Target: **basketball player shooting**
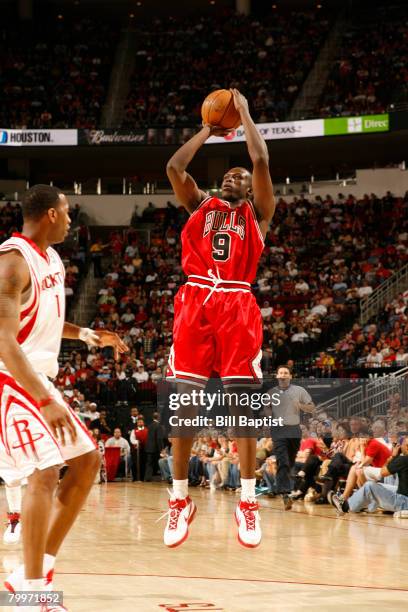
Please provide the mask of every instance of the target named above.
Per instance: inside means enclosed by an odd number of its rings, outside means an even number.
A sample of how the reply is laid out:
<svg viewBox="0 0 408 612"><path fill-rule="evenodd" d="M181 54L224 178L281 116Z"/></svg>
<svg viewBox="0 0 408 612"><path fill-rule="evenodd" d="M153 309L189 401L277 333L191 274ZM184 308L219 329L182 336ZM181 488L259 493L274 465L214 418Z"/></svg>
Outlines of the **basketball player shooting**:
<svg viewBox="0 0 408 612"><path fill-rule="evenodd" d="M264 240L274 213L275 205L267 148L250 115L247 100L238 90L232 89L233 102L245 131L247 145L253 168L252 172L240 167L230 169L223 177L221 198L213 197L202 191L186 169L199 149L211 135L224 135L230 131L216 126L206 125L174 154L167 164L167 173L177 199L191 214L182 232L182 268L188 278L175 297L173 343L169 359L168 378L177 381L179 391L183 393L187 387L204 387L214 370L218 373L229 392L240 383L259 383L262 377L260 365L262 340L262 317L251 288L264 245ZM188 466L192 437L177 437L173 443L174 479L164 537L165 545L172 547L181 544L188 536L188 529L196 511L195 504L188 495ZM238 525L238 541L246 547L257 547L261 540L259 510L255 493L256 437L239 437L237 441L240 461L241 479L241 500L236 509L235 518Z"/></svg>
<svg viewBox="0 0 408 612"><path fill-rule="evenodd" d="M63 242L70 227L69 208L66 197L57 188L45 185L36 185L26 192L22 205L24 224L22 234L15 234L0 246L0 407L1 425L0 448L0 475L10 487L27 478L28 482L22 506L22 525L24 564L6 579L5 586L10 592L49 590L52 586L55 560L57 553L86 499L100 465L100 455L91 436L51 382L58 372L58 356L62 338L79 339L91 345L112 346L116 356L128 349L115 333L103 331L95 331L65 322L64 266L58 254L50 245ZM65 462L69 469L58 486L59 469ZM25 608L45 612L50 608L45 605ZM66 609L55 604L51 610Z"/></svg>

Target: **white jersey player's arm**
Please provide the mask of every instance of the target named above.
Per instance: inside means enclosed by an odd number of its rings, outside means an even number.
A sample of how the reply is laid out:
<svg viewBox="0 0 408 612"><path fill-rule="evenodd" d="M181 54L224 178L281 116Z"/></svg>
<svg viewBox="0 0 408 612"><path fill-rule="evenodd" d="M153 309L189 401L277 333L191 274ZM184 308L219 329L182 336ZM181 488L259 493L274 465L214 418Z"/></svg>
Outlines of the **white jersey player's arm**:
<svg viewBox="0 0 408 612"><path fill-rule="evenodd" d="M66 339L70 339L75 340L80 339L80 334L81 328L78 326L71 323L65 322L64 325L62 337Z"/></svg>
<svg viewBox="0 0 408 612"><path fill-rule="evenodd" d="M91 346L97 346L102 347L109 346L113 347L115 355L115 359L118 359L119 354L126 352L129 350L127 346L116 333L104 330L95 330L88 328L83 328L65 321L64 325L62 337L66 339L81 340Z"/></svg>
<svg viewBox="0 0 408 612"><path fill-rule="evenodd" d="M11 376L40 406L42 414L48 423L54 435L60 439L61 443L65 445L65 433L67 429L74 443L77 436L72 420L67 410L50 397L48 392L41 380L36 374L20 346L17 339L19 329L22 295L30 286L31 279L28 267L22 255L15 251L10 251L0 257L0 357Z"/></svg>

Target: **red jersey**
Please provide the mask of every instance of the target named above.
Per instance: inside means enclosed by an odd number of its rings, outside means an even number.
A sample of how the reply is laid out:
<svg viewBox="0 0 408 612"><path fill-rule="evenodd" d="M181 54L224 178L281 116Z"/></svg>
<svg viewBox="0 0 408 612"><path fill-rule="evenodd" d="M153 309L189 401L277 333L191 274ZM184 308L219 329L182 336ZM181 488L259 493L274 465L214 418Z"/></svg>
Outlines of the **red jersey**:
<svg viewBox="0 0 408 612"><path fill-rule="evenodd" d="M323 454L322 445L321 441L315 438L305 438L307 439L302 439L300 446L300 451L311 450L311 454L313 455L317 455L318 456Z"/></svg>
<svg viewBox="0 0 408 612"><path fill-rule="evenodd" d="M229 202L208 195L191 215L183 229L181 236L182 242L182 269L187 276L194 275L205 277L213 274L224 280L252 283L256 276L258 263L264 247L264 242L253 205L250 201L246 201L236 207L232 207Z"/></svg>
<svg viewBox="0 0 408 612"><path fill-rule="evenodd" d="M373 460L371 464L374 467L383 467L388 459L392 453L391 451L385 444L374 438L369 440L369 441L365 450L365 455L371 457Z"/></svg>

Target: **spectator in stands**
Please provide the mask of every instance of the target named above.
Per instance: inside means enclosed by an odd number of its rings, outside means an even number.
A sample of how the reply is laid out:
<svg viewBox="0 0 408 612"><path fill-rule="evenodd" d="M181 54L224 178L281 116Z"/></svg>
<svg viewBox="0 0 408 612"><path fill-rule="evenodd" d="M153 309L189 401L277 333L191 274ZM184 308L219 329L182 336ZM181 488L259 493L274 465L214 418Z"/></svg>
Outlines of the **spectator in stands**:
<svg viewBox="0 0 408 612"><path fill-rule="evenodd" d="M137 427L137 422L140 415L137 406L132 406L130 409L129 417L128 421L126 425L126 432L127 430L129 436L132 431Z"/></svg>
<svg viewBox="0 0 408 612"><path fill-rule="evenodd" d="M309 433L304 426L302 433L302 439L295 463L295 480L294 491L290 494L291 498L295 500L304 498L309 488L316 488L315 478L318 476L322 461L329 451L321 438L310 437Z"/></svg>
<svg viewBox="0 0 408 612"><path fill-rule="evenodd" d="M261 314L264 320L270 320L273 310L268 301L266 301L263 303L263 307L261 309Z"/></svg>
<svg viewBox="0 0 408 612"><path fill-rule="evenodd" d="M164 448L160 454L160 458L158 462L159 467L162 479L172 485L173 477L173 460L172 454L171 439L169 439L169 445Z"/></svg>
<svg viewBox="0 0 408 612"><path fill-rule="evenodd" d="M101 455L101 463L100 467L99 474L97 474L96 479L97 484L101 484L107 482L106 468L105 455L105 447L101 435L101 433L98 428L94 428L90 431L98 447L98 449Z"/></svg>
<svg viewBox="0 0 408 612"><path fill-rule="evenodd" d="M330 491L335 491L340 478L347 478L352 466L363 460L364 451L368 441L368 431L363 428L360 420L350 419L350 433L352 437L343 444L341 450L336 449L324 475L320 476L318 480L324 483L324 495L328 495ZM355 472L353 475L353 487L355 482ZM358 432L356 431L357 427L358 422Z"/></svg>
<svg viewBox="0 0 408 612"><path fill-rule="evenodd" d="M84 417L89 420L90 424L91 422L90 428L92 429L94 428L92 424L94 421L99 419L100 418L100 414L97 409L97 404L94 402L90 402L89 405L88 409L83 412Z"/></svg>
<svg viewBox="0 0 408 612"><path fill-rule="evenodd" d="M135 427L130 434L130 439L132 458L132 477L134 481L137 480L144 481L145 477L146 463L146 447L148 435L148 429L145 425L144 419L142 415L138 415Z"/></svg>
<svg viewBox="0 0 408 612"><path fill-rule="evenodd" d="M377 468L382 468L387 462L391 455L390 445L381 438L365 439L361 447L362 456L355 464L350 467L347 478L346 486L343 495L332 495L332 502L336 508L341 508L343 502L348 500L352 494L357 485L359 489L366 481L366 477L364 471L364 466L371 466ZM379 424L377 426L379 431L384 431ZM377 434L377 429L374 429L373 435Z"/></svg>
<svg viewBox="0 0 408 612"><path fill-rule="evenodd" d="M256 472L256 476L262 479L262 482L267 486L266 496L273 498L277 495L276 482L276 474L277 470L276 457L272 455L268 457L267 456L264 462Z"/></svg>
<svg viewBox="0 0 408 612"><path fill-rule="evenodd" d="M253 103L253 115L259 122L276 121L283 118L294 100L328 30L329 24L326 16L321 13L296 11L291 13L271 11L263 16L261 21L250 15L246 17L223 9L217 15L163 19L158 18L141 27L137 40L136 61L131 83L131 90L126 104L124 125L134 128L147 125L177 126L196 125L200 106L209 91L221 87L221 83L242 89ZM204 42L205 50L195 44L197 38ZM225 74L232 75L229 82L225 82ZM221 72L219 57L223 58ZM203 76L199 79L195 78L198 73Z"/></svg>
<svg viewBox="0 0 408 612"><path fill-rule="evenodd" d="M401 345L398 349L395 356L395 365L399 366L400 367L407 367L408 365L408 350L404 349Z"/></svg>
<svg viewBox="0 0 408 612"><path fill-rule="evenodd" d="M101 409L100 412L99 418L98 418L93 421L91 421L92 427L93 429L97 428L103 436L111 435L112 434L112 430L107 420L107 413L106 409Z"/></svg>
<svg viewBox="0 0 408 612"><path fill-rule="evenodd" d="M98 238L90 247L90 253L94 268L94 274L96 278L100 278L103 276L102 269L102 264L103 250L109 245L103 245L101 238Z"/></svg>
<svg viewBox="0 0 408 612"><path fill-rule="evenodd" d="M12 28L6 21L0 45L2 66L0 79L3 95L0 101L0 125L17 128L95 128L100 125L101 111L105 98L112 64L112 60L120 28L111 21L75 17L73 22L66 16L57 22L44 12L35 20L13 21Z"/></svg>
<svg viewBox="0 0 408 612"><path fill-rule="evenodd" d="M145 371L143 365L140 365L135 373L133 374L133 378L135 378L138 384L149 381L149 376L148 372Z"/></svg>
<svg viewBox="0 0 408 612"><path fill-rule="evenodd" d="M120 428L116 427L113 433L113 437L107 439L105 443L105 448L111 448L115 447L120 448L120 462L118 470L118 475L123 474L127 477L127 470L130 465L131 458L130 447L129 443L126 439L122 437L122 433Z"/></svg>
<svg viewBox="0 0 408 612"><path fill-rule="evenodd" d="M217 487L222 488L223 484L220 473L218 469L218 465L222 460L225 455L225 450L221 446L220 442L218 440L215 444L215 446L206 458L206 464L208 472L209 478L209 485L211 490L215 490Z"/></svg>
<svg viewBox="0 0 408 612"><path fill-rule="evenodd" d="M334 472L332 468L330 477L327 472L332 460L336 456L345 457L346 450L352 436L348 423L344 421L333 426L333 438L326 456L321 467L320 473L316 479L316 483L323 483L320 489L318 484L313 487L316 492L310 499L309 501L313 501L318 504L323 504L328 503L328 494L337 483L334 483L333 474ZM350 455L355 451L350 451L349 454ZM326 447L328 443L325 441Z"/></svg>
<svg viewBox="0 0 408 612"><path fill-rule="evenodd" d="M396 513L400 511L408 511L408 436L402 440L402 444L396 444L393 450L392 455L388 461L383 467L378 469L375 479L368 481L348 499L339 497L335 500L335 505L339 514L350 512L359 512L365 508L369 512L375 512L378 508ZM388 485L376 481L391 475L398 475L398 486Z"/></svg>
<svg viewBox="0 0 408 612"><path fill-rule="evenodd" d="M379 353L377 352L377 348L373 347L370 352L366 360L366 367L380 367L382 364L384 358L381 352Z"/></svg>
<svg viewBox="0 0 408 612"><path fill-rule="evenodd" d="M407 8L398 4L394 8L386 3L383 8L376 7L375 30L369 16L356 13L352 27L347 27L343 35L342 45L338 58L335 62L321 98L314 112L320 116L349 116L364 114L374 114L386 112L390 104L406 98L407 89L406 85L405 72L401 73L406 51L406 35L404 24L408 16ZM396 84L393 88L387 87L390 81Z"/></svg>

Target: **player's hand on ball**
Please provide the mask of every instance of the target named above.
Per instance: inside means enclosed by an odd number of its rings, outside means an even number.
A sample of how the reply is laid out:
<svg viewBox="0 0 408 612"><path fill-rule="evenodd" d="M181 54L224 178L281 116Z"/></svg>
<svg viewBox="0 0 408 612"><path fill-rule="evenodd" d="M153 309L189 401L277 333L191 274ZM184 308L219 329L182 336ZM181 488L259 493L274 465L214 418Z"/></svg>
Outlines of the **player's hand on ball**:
<svg viewBox="0 0 408 612"><path fill-rule="evenodd" d="M234 88L231 88L230 90L233 96L234 104L236 109L240 114L244 111L248 111L249 109L248 102L244 95L239 92L240 91Z"/></svg>
<svg viewBox="0 0 408 612"><path fill-rule="evenodd" d="M219 126L211 126L213 125L203 123L203 127L209 127L211 136L226 136L234 131L231 127L231 129L227 129Z"/></svg>
<svg viewBox="0 0 408 612"><path fill-rule="evenodd" d="M94 332L98 339L95 341L95 345L101 348L108 346L113 347L114 351L114 356L115 360L119 360L119 354L125 353L129 351L128 347L121 339L116 333L105 330L98 330Z"/></svg>
<svg viewBox="0 0 408 612"><path fill-rule="evenodd" d="M73 444L75 444L77 437L76 430L72 419L67 409L59 403L55 401L52 401L41 408L41 413L49 426L54 436L62 446L65 446L65 430L67 430L71 438Z"/></svg>

